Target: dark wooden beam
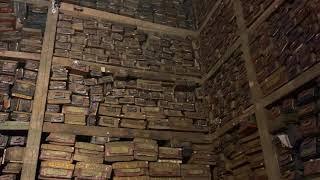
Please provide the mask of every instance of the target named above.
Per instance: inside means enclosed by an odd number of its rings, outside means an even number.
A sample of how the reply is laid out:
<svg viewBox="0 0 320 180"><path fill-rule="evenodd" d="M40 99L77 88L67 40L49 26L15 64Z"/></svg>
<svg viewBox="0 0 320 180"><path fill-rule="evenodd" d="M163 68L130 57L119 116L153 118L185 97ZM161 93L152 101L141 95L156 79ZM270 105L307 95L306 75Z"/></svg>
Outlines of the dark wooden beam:
<svg viewBox="0 0 320 180"><path fill-rule="evenodd" d="M49 7L47 18L46 27L42 49L39 71L38 72L37 86L36 87L33 105L33 109L30 124L26 149L23 163L23 167L21 177L22 180L29 180L36 179L36 172L39 152L42 129L46 102L49 80L52 59L54 47L55 38L58 15L58 11L53 15Z"/></svg>
<svg viewBox="0 0 320 180"><path fill-rule="evenodd" d="M249 33L251 33L271 15L274 11L278 9L278 7L282 5L285 1L286 0L274 0L274 2L260 15L254 23L250 25L249 29Z"/></svg>
<svg viewBox="0 0 320 180"><path fill-rule="evenodd" d="M29 60L40 61L40 54L34 53L21 52L11 51L0 51L0 57L6 57L11 58L24 59Z"/></svg>
<svg viewBox="0 0 320 180"><path fill-rule="evenodd" d="M220 137L224 135L225 133L229 131L236 126L239 125L239 124L244 118L249 116L253 114L254 114L254 107L252 106L248 108L245 113L233 119L226 124L220 128L219 127L213 135L215 137Z"/></svg>
<svg viewBox="0 0 320 180"><path fill-rule="evenodd" d="M84 61L80 61L80 62L90 66L98 68L102 68L108 72L113 73L115 73L121 71L125 71L129 73L129 75L132 75L139 78L146 79L164 81L170 81L175 82L178 78L196 82L196 83L200 83L200 79L196 77L190 76L186 76L178 75L167 73L152 71L145 70L132 68L128 68L126 67L109 65L97 63ZM75 61L69 58L55 57L53 59L53 64L57 64L70 67L73 63Z"/></svg>
<svg viewBox="0 0 320 180"><path fill-rule="evenodd" d="M170 140L174 138L176 139L188 141L195 143L211 143L210 137L203 133L181 132L170 131L164 130L166 131L154 130L141 130L137 129L119 128L102 127L96 126L90 126L74 125L59 123L53 123L45 122L43 128L43 132L48 132L67 133L76 135L93 136L104 136L124 138L134 138L138 137L145 138L150 138L156 140Z"/></svg>
<svg viewBox="0 0 320 180"><path fill-rule="evenodd" d="M198 37L197 32L189 30L178 28L168 26L154 23L137 19L120 15L103 11L98 10L84 7L66 3L61 3L60 11L64 13L76 16L87 16L100 19L107 20L113 22L131 25L137 26L138 28L139 29L152 32L162 33L174 35L182 37L186 37L189 36L194 37Z"/></svg>
<svg viewBox="0 0 320 180"><path fill-rule="evenodd" d="M243 53L243 57L245 61L245 65L247 73L248 80L249 82L252 101L254 105L260 139L264 157L266 171L268 175L269 179L280 180L280 170L279 166L276 152L272 142L272 136L268 130L268 115L266 109L258 102L263 98L263 94L261 88L258 83L257 78L255 67L252 61L249 44L249 36L248 29L246 28L242 5L240 0L234 0L234 9L236 14L239 31L240 35L241 43L241 49Z"/></svg>
<svg viewBox="0 0 320 180"><path fill-rule="evenodd" d="M268 95L261 100L260 103L261 105L265 107L279 100L285 96L289 94L303 85L312 80L320 76L320 63L318 63L312 67L296 77L269 95Z"/></svg>
<svg viewBox="0 0 320 180"><path fill-rule="evenodd" d="M209 14L207 16L205 20L203 21L198 30L198 37L200 34L208 23L214 12L218 9L219 5L224 1L222 0L217 0L217 1L214 6L211 10Z"/></svg>

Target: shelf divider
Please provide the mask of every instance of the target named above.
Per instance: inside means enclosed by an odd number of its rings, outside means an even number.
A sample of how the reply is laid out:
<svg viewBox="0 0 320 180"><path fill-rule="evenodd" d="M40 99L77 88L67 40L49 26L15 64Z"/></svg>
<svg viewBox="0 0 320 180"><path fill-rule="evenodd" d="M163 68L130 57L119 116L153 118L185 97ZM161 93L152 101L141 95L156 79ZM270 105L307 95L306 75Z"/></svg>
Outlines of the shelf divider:
<svg viewBox="0 0 320 180"><path fill-rule="evenodd" d="M272 142L272 136L269 132L268 123L268 117L267 110L261 105L260 101L263 97L262 90L257 80L257 76L254 64L253 63L250 51L249 40L249 35L248 30L245 24L245 20L244 18L242 5L240 0L234 0L234 9L236 14L239 31L240 35L241 43L241 49L243 53L243 57L245 61L245 64L247 76L249 82L252 101L255 109L255 113L257 121L258 130L260 137L261 144L263 151L265 166L267 174L269 179L276 180L280 179L280 170L279 166L276 152Z"/></svg>
<svg viewBox="0 0 320 180"><path fill-rule="evenodd" d="M144 130L124 128L115 128L95 126L91 126L73 125L61 123L56 123L44 122L43 132L69 133L69 134L89 136L104 136L124 138L134 138L138 137L155 139L156 140L170 140L174 138L195 143L202 143L206 144L211 143L209 136L203 133L189 132L182 132L163 130Z"/></svg>
<svg viewBox="0 0 320 180"><path fill-rule="evenodd" d="M55 38L58 16L59 12L53 13L51 12L51 8L48 8L46 27L44 35L44 39L42 47L40 64L38 74L37 84L34 98L32 114L30 122L30 128L29 128L27 144L24 158L22 171L21 178L23 180L29 180L36 179L36 174L40 145L44 115L45 107L47 96L49 81L50 72L53 54Z"/></svg>

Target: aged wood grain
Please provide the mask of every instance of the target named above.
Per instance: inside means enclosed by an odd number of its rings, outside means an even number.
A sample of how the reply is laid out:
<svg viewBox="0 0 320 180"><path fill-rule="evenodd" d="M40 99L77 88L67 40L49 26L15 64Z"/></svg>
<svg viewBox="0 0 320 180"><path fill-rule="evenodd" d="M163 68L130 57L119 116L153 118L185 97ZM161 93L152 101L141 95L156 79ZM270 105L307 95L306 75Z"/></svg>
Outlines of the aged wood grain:
<svg viewBox="0 0 320 180"><path fill-rule="evenodd" d="M61 6L60 11L64 13L77 16L88 16L101 19L107 20L113 22L121 23L131 25L137 26L140 30L155 32L169 34L184 37L190 36L193 37L197 37L197 33L193 31L189 30L172 27L158 24L129 17L119 15L107 12L79 6L71 4L65 3L61 3Z"/></svg>
<svg viewBox="0 0 320 180"><path fill-rule="evenodd" d="M28 136L28 138L24 160L22 173L21 178L23 180L28 180L35 179L37 166L40 143L41 136L42 130L45 107L48 88L49 78L52 59L53 53L55 36L56 30L56 26L58 17L58 13L52 14L51 10L49 7L47 18L46 27L42 49L40 64L38 75L36 91L35 92L33 108Z"/></svg>
<svg viewBox="0 0 320 180"><path fill-rule="evenodd" d="M211 143L210 137L203 133L180 132L170 131L145 130L134 129L122 128L114 128L94 126L90 126L74 125L54 123L44 122L43 132L53 132L68 133L77 135L96 136L107 136L111 137L130 138L140 137L143 138L150 138L156 140L170 140L174 138L195 143Z"/></svg>
<svg viewBox="0 0 320 180"><path fill-rule="evenodd" d="M250 50L249 46L248 29L246 28L245 21L243 13L242 5L240 0L234 0L234 7L237 18L237 22L238 24L241 42L241 49L243 53L243 58L244 56L248 80L249 80L252 101L255 107L255 113L257 121L258 129L262 146L266 170L268 175L269 179L280 179L280 171L276 152L273 146L272 141L272 136L268 130L268 118L266 110L259 102L263 97L263 94L261 88L258 83L255 68L251 58Z"/></svg>

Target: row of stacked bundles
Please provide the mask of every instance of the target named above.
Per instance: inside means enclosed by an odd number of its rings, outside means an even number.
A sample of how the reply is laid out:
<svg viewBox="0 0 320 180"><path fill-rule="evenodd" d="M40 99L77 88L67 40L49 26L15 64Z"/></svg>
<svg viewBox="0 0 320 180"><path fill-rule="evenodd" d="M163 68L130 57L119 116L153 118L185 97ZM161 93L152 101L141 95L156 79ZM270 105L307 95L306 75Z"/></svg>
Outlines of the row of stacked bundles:
<svg viewBox="0 0 320 180"><path fill-rule="evenodd" d="M245 179L264 180L268 179L268 177L265 168L263 154L259 135L255 118L255 115L250 115L240 120L240 124L229 130L225 134L221 135L220 139L215 142L214 147L214 152L218 157L216 164L213 171L213 175L214 179L224 178L237 179L235 180Z"/></svg>
<svg viewBox="0 0 320 180"><path fill-rule="evenodd" d="M22 121L26 122L30 120L32 109L33 100L36 84L39 66L39 62L28 60L24 61L4 60L1 59L0 62L0 117L0 122L11 121Z"/></svg>
<svg viewBox="0 0 320 180"><path fill-rule="evenodd" d="M193 3L194 8L195 22L196 28L199 29L203 24L208 16L209 16L209 14L212 10L214 6L217 2L216 0L194 0Z"/></svg>
<svg viewBox="0 0 320 180"><path fill-rule="evenodd" d="M207 132L208 107L205 99L195 92L195 85L176 82L157 81L140 79L125 71L110 72L105 67L89 66L78 61L67 60L63 59L63 62L57 61L53 62L46 108L45 121L56 123L60 123L95 126L96 125L116 128L119 127L139 129L153 129Z"/></svg>
<svg viewBox="0 0 320 180"><path fill-rule="evenodd" d="M1 15L0 20L0 32L13 31L15 28L15 22L16 20L14 15L13 14L14 9L13 9L12 5L13 4L8 1L1 1L0 4L0 11Z"/></svg>
<svg viewBox="0 0 320 180"><path fill-rule="evenodd" d="M86 61L112 65L162 72L191 75L197 74L198 71L196 66L192 40L170 35L160 35L156 33L150 33L137 29L137 26L124 25L88 18L82 18L74 16L70 16L65 14L60 14L58 19L54 56L64 57Z"/></svg>
<svg viewBox="0 0 320 180"><path fill-rule="evenodd" d="M246 22L245 22L247 26L248 27L254 23L254 22L273 2L276 2L273 0L240 0L242 4L243 10L244 18Z"/></svg>
<svg viewBox="0 0 320 180"><path fill-rule="evenodd" d="M274 143L277 148L278 158L280 169L284 179L292 179L306 177L304 178L318 177L319 168L318 164L319 152L318 140L319 130L319 122L320 98L319 100L320 78L314 80L300 88L287 97L272 105L270 111L271 116L270 119L270 132L274 134Z"/></svg>
<svg viewBox="0 0 320 180"><path fill-rule="evenodd" d="M23 158L25 149L26 141L27 138L24 136L16 136L0 134L0 179L9 180L13 180L17 179L20 175L22 168Z"/></svg>
<svg viewBox="0 0 320 180"><path fill-rule="evenodd" d="M37 53L41 53L43 37L43 33L45 28L47 8L45 7L38 7L35 5L30 5L25 3L15 2L9 0L5 0L0 2L0 11L1 15L0 20L0 50L20 51L27 52Z"/></svg>
<svg viewBox="0 0 320 180"><path fill-rule="evenodd" d="M224 0L219 3L217 9L212 14L209 20L200 33L200 54L201 58L199 61L200 66L203 73L208 73L213 66L222 58L230 47L235 43L239 36L237 32L237 22L233 7L233 2L230 0Z"/></svg>
<svg viewBox="0 0 320 180"><path fill-rule="evenodd" d="M63 2L75 4L82 6L98 9L100 10L118 14L135 18L156 23L165 25L175 27L190 29L194 29L192 2L191 0L120 0L80 0L63 0Z"/></svg>
<svg viewBox="0 0 320 180"><path fill-rule="evenodd" d="M292 1L287 1L280 6L273 14L250 35L250 44L252 51L252 56L257 74L257 78L265 95L269 94L286 83L311 67L316 63L319 62L319 29L320 21L318 14L319 4L317 0L313 0L309 1L305 0L296 0Z"/></svg>
<svg viewBox="0 0 320 180"><path fill-rule="evenodd" d="M55 178L70 179L74 177L77 179L114 179L118 180L135 179L165 179L171 177L174 179L200 179L207 180L211 178L210 165L205 165L205 161L201 163L196 163L183 159L183 148L159 147L157 141L149 139L137 138L130 140L121 140L117 138L99 137L91 137L89 142L84 142L83 138L74 135L50 133L46 140L47 144L41 144L39 179L51 179Z"/></svg>
<svg viewBox="0 0 320 180"><path fill-rule="evenodd" d="M245 63L241 52L238 48L225 63L221 65L215 76L213 76L206 81L199 90L201 95L208 98L211 109L210 129L213 133L218 127L222 127L233 119L238 117L244 113L245 113L252 104L251 101L250 89L249 84L246 73Z"/></svg>

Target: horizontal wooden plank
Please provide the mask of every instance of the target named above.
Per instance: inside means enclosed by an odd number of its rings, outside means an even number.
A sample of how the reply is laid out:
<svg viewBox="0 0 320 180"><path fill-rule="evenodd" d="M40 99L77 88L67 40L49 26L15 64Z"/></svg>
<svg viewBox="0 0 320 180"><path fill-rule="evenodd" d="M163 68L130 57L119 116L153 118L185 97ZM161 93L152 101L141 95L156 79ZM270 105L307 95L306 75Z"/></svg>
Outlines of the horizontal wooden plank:
<svg viewBox="0 0 320 180"><path fill-rule="evenodd" d="M208 80L214 75L217 73L220 68L231 56L234 52L241 44L241 40L239 38L226 52L220 60L215 64L213 66L208 73L203 76L200 83L203 84Z"/></svg>
<svg viewBox="0 0 320 180"><path fill-rule="evenodd" d="M94 126L89 126L73 125L58 123L53 123L45 122L43 128L43 132L69 133L69 134L89 136L104 136L124 138L134 138L138 137L145 138L149 138L157 140L170 140L174 138L176 139L193 142L194 143L211 143L209 136L203 133L179 132L169 131L147 130L132 129L124 128L114 128Z"/></svg>
<svg viewBox="0 0 320 180"><path fill-rule="evenodd" d="M212 8L210 12L207 16L205 20L204 20L200 26L200 28L198 30L198 35L200 35L200 34L203 30L211 18L213 14L217 9L222 2L222 0L218 0L215 4L213 8ZM192 2L195 3L195 1Z"/></svg>
<svg viewBox="0 0 320 180"><path fill-rule="evenodd" d="M193 132L208 133L209 131L209 129L207 128L199 129L195 127L191 128L175 127L170 128L168 129L174 131L189 132Z"/></svg>
<svg viewBox="0 0 320 180"><path fill-rule="evenodd" d="M31 117L27 143L24 155L23 164L21 175L21 180L26 180L37 179L36 176L37 168L39 153L39 149L41 141L42 130L43 124L44 114L46 103L48 87L49 83L50 71L51 66L54 47L55 37L57 25L58 16L58 12L52 13L51 8L48 8L46 23L46 27L42 46L41 57L37 79L37 86L36 86Z"/></svg>
<svg viewBox="0 0 320 180"><path fill-rule="evenodd" d="M39 61L40 61L40 54L36 53L19 52L15 51L0 51L0 57L6 57L10 58L25 59Z"/></svg>
<svg viewBox="0 0 320 180"><path fill-rule="evenodd" d="M264 107L265 107L277 101L285 96L289 94L303 85L315 78L319 76L320 76L320 63L318 63L312 67L299 75L295 78L284 85L269 95L263 98L259 103Z"/></svg>
<svg viewBox="0 0 320 180"><path fill-rule="evenodd" d="M216 139L222 136L227 132L239 124L243 118L253 114L255 113L255 110L253 104L252 106L245 110L244 114L240 115L240 116L233 119L223 126L217 129L211 136L212 139Z"/></svg>
<svg viewBox="0 0 320 180"><path fill-rule="evenodd" d="M249 34L253 32L257 27L267 19L268 19L271 14L280 6L286 1L284 0L274 0L274 2L259 16L256 21L252 24L251 25L248 30L249 30Z"/></svg>
<svg viewBox="0 0 320 180"><path fill-rule="evenodd" d="M60 10L60 12L72 15L79 16L87 16L104 20L107 20L113 22L131 25L137 26L139 30L140 29L146 31L169 34L178 36L183 37L191 36L192 37L197 37L197 32L189 30L178 28L168 26L154 23L137 19L120 15L107 12L89 8L71 4L65 3L61 3Z"/></svg>
<svg viewBox="0 0 320 180"><path fill-rule="evenodd" d="M177 75L168 73L164 73L160 72L150 71L139 69L130 68L118 66L109 65L96 63L84 61L80 61L80 62L90 66L101 68L102 68L103 66L106 71L106 72L115 73L120 71L124 71L128 72L128 74L138 78L151 80L168 81L175 81L178 79L184 79L196 82L196 83L200 83L200 79L196 77L188 76ZM53 59L53 64L57 64L65 66L71 66L74 61L79 61L77 60L73 60L69 58L55 57Z"/></svg>
<svg viewBox="0 0 320 180"><path fill-rule="evenodd" d="M29 122L25 122L11 121L7 121L3 123L0 123L0 130L11 130L9 131L14 130L28 130L29 128Z"/></svg>

